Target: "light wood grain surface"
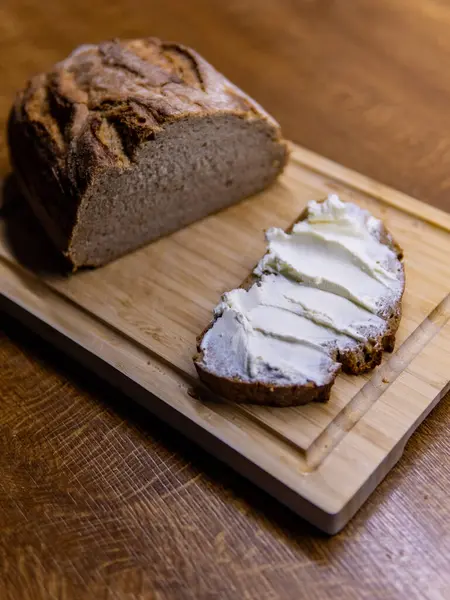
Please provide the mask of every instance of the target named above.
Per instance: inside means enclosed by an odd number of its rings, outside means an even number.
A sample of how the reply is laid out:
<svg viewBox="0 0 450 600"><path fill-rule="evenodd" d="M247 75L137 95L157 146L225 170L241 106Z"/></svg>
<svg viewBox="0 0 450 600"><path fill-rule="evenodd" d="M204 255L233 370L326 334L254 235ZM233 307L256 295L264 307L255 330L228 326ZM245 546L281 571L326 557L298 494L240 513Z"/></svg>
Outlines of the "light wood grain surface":
<svg viewBox="0 0 450 600"><path fill-rule="evenodd" d="M60 348L182 432L322 530L334 534L341 530L398 460L409 437L450 388L450 262L450 215L369 180L291 143L290 162L279 180L266 191L195 223L97 270L83 270L69 277L50 269L55 254L43 251L48 244L25 202L11 203L0 222L0 305L41 333ZM344 201L355 201L382 221L405 252L406 287L394 354L385 354L378 369L357 377L340 372L333 386L329 402L289 408L241 405L204 396L192 360L198 333L205 328L222 293L239 285L264 252L263 231L274 225L287 228L303 213L308 198L323 198L336 191Z"/></svg>
<svg viewBox="0 0 450 600"><path fill-rule="evenodd" d="M0 588L5 598L351 598L446 598L450 596L450 506L447 499L450 481L448 429L450 410L445 399L413 438L401 462L347 528L334 539L325 538L249 484L50 348L16 323L1 314L0 363ZM445 209L449 209L450 135L450 79L448 75L450 6L436 0L335 1L331 0L215 2L207 1L71 1L4 0L0 6L0 119L4 122L14 91L28 75L53 63L79 43L111 37L154 34L190 43L268 108L280 120L288 137L344 164ZM3 142L0 161L2 176L9 171Z"/></svg>

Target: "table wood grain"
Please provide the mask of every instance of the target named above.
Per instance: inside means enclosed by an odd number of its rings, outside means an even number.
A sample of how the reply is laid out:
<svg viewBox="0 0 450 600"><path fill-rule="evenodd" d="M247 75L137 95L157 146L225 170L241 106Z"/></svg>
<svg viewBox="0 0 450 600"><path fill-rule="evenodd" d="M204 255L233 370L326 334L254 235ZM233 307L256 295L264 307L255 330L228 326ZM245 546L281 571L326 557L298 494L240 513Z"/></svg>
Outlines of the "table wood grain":
<svg viewBox="0 0 450 600"><path fill-rule="evenodd" d="M449 401L444 399L409 443L403 459L346 529L335 538L327 538L103 383L64 357L0 312L0 597L7 599L89 598L208 599L329 599L450 598L450 480ZM156 35L192 44L222 71L260 101L281 123L288 138L344 164L449 211L450 179L450 5L442 0L234 0L223 3L216 0L71 0L2 0L0 7L0 175L5 176L9 169L3 131L12 96L28 76L53 64L78 44L118 36Z"/></svg>

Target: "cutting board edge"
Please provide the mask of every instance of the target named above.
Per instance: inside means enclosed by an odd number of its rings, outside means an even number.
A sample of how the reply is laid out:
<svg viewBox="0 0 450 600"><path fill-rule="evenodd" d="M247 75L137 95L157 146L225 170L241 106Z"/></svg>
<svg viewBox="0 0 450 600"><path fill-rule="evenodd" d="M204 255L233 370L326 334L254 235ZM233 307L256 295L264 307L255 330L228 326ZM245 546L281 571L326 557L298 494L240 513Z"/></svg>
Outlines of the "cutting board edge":
<svg viewBox="0 0 450 600"><path fill-rule="evenodd" d="M361 192L379 201L396 208L409 215L420 219L450 233L450 213L406 194L398 190L324 157L308 149L289 141L291 153L291 160L300 166L327 178L343 184L347 187Z"/></svg>

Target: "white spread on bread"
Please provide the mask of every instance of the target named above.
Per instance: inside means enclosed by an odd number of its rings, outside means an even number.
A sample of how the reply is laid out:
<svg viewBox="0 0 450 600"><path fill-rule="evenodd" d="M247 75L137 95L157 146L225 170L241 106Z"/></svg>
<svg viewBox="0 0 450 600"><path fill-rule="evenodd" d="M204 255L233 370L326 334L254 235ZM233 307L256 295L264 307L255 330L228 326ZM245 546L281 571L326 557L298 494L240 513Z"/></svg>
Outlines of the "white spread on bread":
<svg viewBox="0 0 450 600"><path fill-rule="evenodd" d="M285 233L282 229L272 228L267 231L268 251L257 267L257 273L270 272L284 274L292 278L349 299L376 314L382 309L387 299L389 303L401 293L402 285L396 266L398 262L394 253L377 239L380 222L355 205L341 202L336 195L332 195L323 203L312 202L308 203L308 219L295 224L291 233Z"/></svg>
<svg viewBox="0 0 450 600"><path fill-rule="evenodd" d="M267 231L267 252L254 271L259 280L248 290L239 288L226 293L215 310L216 320L201 342L204 366L217 375L251 382L258 381L280 385L304 385L309 382L322 386L340 366L335 359L337 353L383 334L387 327L385 316L401 296L403 287L403 271L395 253L380 240L382 222L355 205L343 202L335 195L330 195L323 203L309 202L306 219L297 223L289 234L275 227Z"/></svg>

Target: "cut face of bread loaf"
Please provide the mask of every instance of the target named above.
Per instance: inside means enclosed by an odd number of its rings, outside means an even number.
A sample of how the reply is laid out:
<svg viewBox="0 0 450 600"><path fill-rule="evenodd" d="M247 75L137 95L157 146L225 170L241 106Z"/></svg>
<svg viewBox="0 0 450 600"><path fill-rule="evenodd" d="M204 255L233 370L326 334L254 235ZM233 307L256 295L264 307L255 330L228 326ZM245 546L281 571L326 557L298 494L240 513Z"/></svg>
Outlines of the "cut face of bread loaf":
<svg viewBox="0 0 450 600"><path fill-rule="evenodd" d="M380 363L384 349L392 352L401 312L401 300L404 288L404 273L401 251L380 221L355 205L343 202L333 194L322 202L310 202L305 212L288 232L273 228L266 232L267 252L243 286L225 294L215 310L214 320L198 340L198 353L194 359L200 378L215 391L232 401L279 405L303 404L312 400L328 401L332 384L340 368L353 375L366 372Z"/></svg>
<svg viewBox="0 0 450 600"><path fill-rule="evenodd" d="M34 77L18 96L10 116L8 137L12 163L24 193L52 240L76 267L101 265L127 252L257 192L269 185L283 169L287 159L287 149L277 124L262 108L220 74L194 51L181 45L151 39L115 41L81 47L47 73Z"/></svg>

